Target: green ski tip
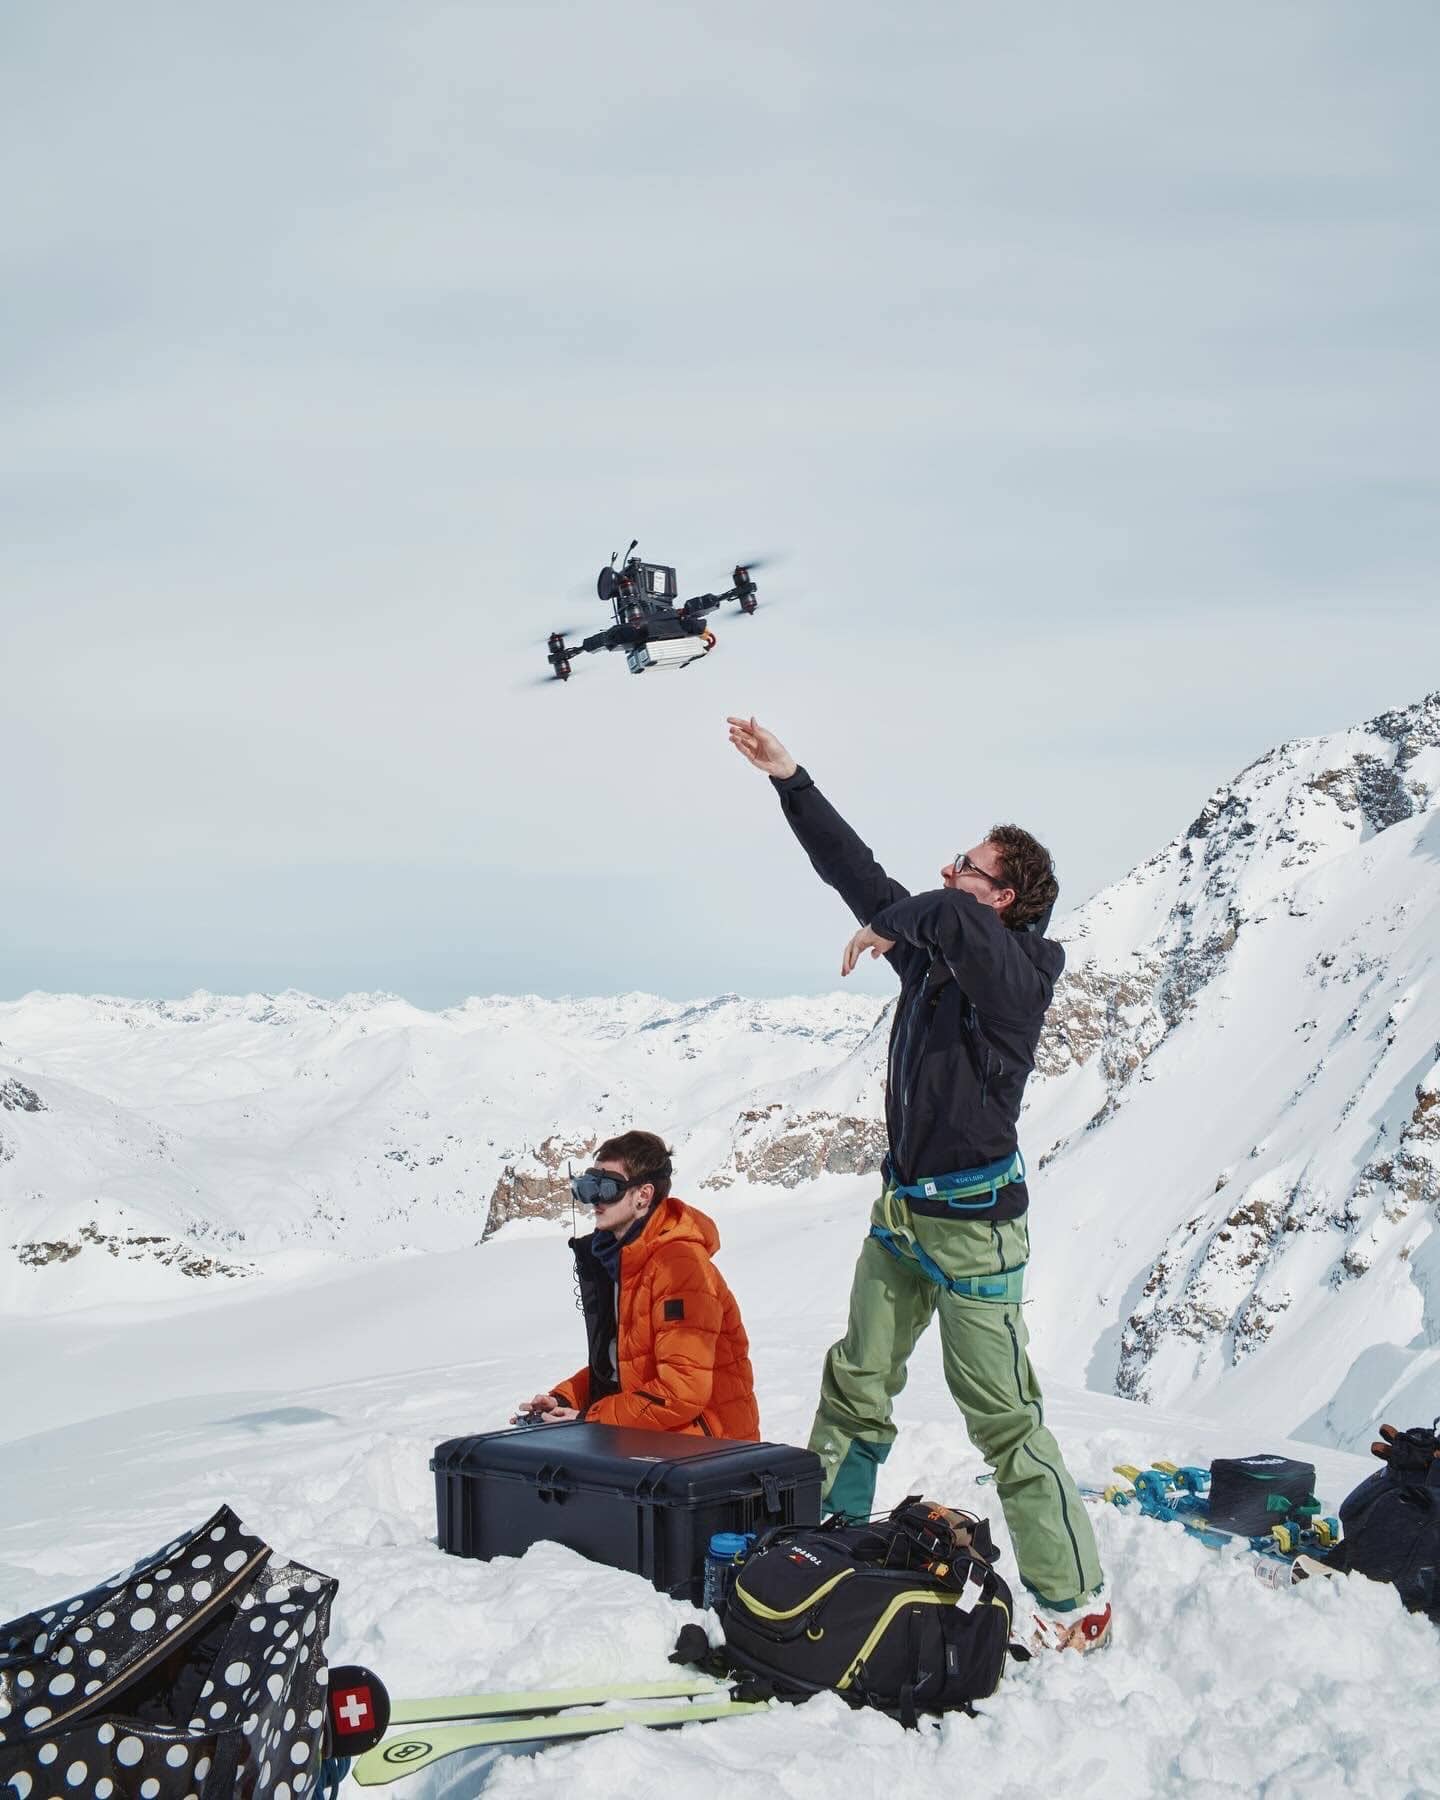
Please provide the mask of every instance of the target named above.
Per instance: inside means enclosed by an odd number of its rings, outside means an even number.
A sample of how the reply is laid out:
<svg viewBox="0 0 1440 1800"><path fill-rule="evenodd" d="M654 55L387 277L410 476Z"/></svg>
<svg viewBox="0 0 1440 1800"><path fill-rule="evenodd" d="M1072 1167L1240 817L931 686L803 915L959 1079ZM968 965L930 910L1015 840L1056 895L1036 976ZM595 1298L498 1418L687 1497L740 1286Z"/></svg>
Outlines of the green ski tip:
<svg viewBox="0 0 1440 1800"><path fill-rule="evenodd" d="M486 1693L454 1697L439 1697L397 1701L391 1705L390 1723L391 1727L477 1718L521 1717L560 1711L572 1707L600 1705L609 1701L658 1700L713 1697L728 1698L728 1688L708 1679L677 1677L628 1683L588 1685L565 1689Z"/></svg>
<svg viewBox="0 0 1440 1800"><path fill-rule="evenodd" d="M698 1702L692 1705L664 1705L609 1712L571 1713L555 1718L509 1718L489 1723L442 1725L432 1730L410 1732L391 1737L359 1757L351 1767L350 1776L361 1786L387 1785L456 1752L499 1745L555 1742L638 1726L654 1729L708 1722L770 1710L773 1702Z"/></svg>

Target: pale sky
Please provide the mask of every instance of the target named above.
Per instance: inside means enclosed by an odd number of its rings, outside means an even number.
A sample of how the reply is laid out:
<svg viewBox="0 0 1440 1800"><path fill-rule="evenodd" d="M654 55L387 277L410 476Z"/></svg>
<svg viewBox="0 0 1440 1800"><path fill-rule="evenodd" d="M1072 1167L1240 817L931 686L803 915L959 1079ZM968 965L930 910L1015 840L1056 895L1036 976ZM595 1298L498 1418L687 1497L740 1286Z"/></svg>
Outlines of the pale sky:
<svg viewBox="0 0 1440 1800"><path fill-rule="evenodd" d="M1210 790L1279 739L1337 729L1438 686L1439 13L1430 0L1287 4L725 4L143 4L53 2L0 16L0 654L6 678L0 725L0 996L41 988L153 995L236 989L393 989L429 1006L485 991L805 992L834 987L849 917L813 878L764 784L726 745L724 714L752 710L778 730L899 879L918 889L995 819L1015 818L1052 844L1068 904L1116 878L1189 823ZM619 656L583 659L567 689L529 688L551 627L599 628L594 571L633 535L693 593L722 585L736 557L781 550L753 620L720 616L715 654L685 672L631 677Z"/></svg>

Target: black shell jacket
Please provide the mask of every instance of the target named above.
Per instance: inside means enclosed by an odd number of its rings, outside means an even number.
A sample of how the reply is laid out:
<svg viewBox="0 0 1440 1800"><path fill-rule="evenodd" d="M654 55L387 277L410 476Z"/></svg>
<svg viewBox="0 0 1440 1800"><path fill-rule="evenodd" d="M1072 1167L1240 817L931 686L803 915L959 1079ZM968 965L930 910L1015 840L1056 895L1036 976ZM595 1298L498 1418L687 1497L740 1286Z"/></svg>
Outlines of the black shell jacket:
<svg viewBox="0 0 1440 1800"><path fill-rule="evenodd" d="M869 849L822 795L803 766L787 779L772 778L787 820L822 880L836 890L857 919L896 945L886 956L902 982L891 1031L886 1090L886 1114L892 1173L901 1185L980 1167L1014 1154L1017 1147L1017 1121L1043 1022L1064 962L1064 948L1042 935L1048 916L1029 931L1010 931L996 912L962 891L943 888L913 896L878 865ZM1024 1182L1000 1188L992 1211L964 1215L998 1220L1018 1216L1029 1206ZM912 1200L912 1210L945 1212L943 1208Z"/></svg>

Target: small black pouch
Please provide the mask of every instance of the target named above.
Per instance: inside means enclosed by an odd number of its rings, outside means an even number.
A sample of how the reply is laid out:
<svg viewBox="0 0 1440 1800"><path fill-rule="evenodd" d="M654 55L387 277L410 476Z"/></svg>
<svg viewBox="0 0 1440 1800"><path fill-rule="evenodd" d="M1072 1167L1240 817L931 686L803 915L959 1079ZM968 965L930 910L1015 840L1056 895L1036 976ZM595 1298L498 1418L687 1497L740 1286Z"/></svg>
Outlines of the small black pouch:
<svg viewBox="0 0 1440 1800"><path fill-rule="evenodd" d="M1240 1459L1218 1459L1212 1463L1208 1516L1216 1526L1242 1535L1263 1536L1286 1519L1315 1513L1315 1466L1276 1455L1258 1454Z"/></svg>

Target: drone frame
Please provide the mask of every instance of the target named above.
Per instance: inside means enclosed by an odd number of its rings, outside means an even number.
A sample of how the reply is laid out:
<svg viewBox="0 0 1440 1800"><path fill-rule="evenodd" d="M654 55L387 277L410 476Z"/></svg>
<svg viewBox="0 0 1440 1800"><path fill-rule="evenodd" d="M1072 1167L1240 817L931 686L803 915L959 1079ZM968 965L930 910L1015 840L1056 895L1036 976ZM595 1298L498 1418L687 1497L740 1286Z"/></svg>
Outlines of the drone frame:
<svg viewBox="0 0 1440 1800"><path fill-rule="evenodd" d="M733 600L747 616L757 611L757 587L747 565L737 564L732 572L732 586L721 594L705 593L677 602L678 587L673 566L647 563L627 553L627 560L617 569L615 556L597 579L597 596L611 602L614 624L567 646L564 631L552 632L547 641L547 659L558 680L570 679L572 659L581 654L618 649L627 651L633 673L641 673L651 660L638 660L632 653L651 643L671 643L690 636L704 641L691 658L665 657L663 661L680 666L706 655L716 640L704 623L705 616Z"/></svg>

